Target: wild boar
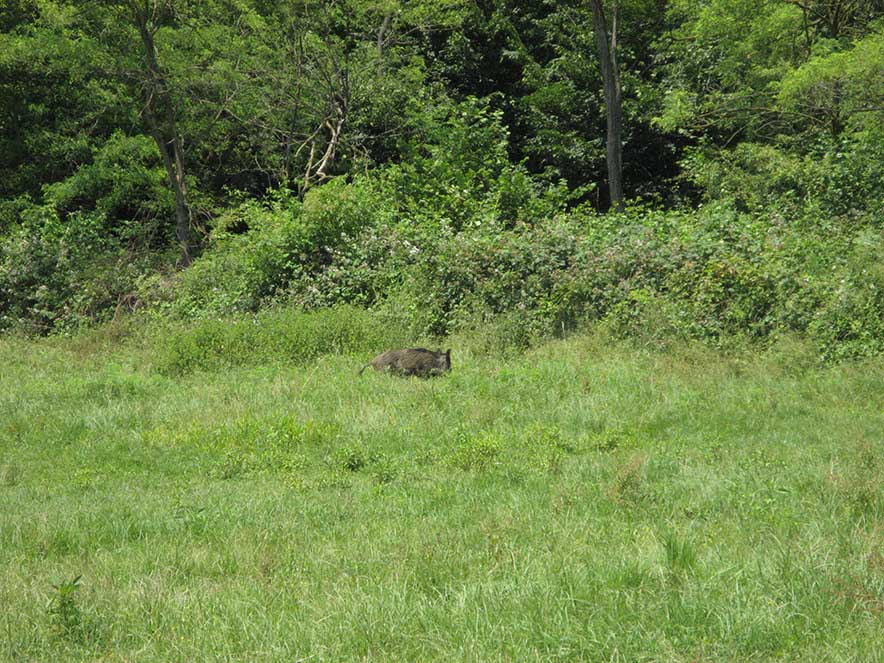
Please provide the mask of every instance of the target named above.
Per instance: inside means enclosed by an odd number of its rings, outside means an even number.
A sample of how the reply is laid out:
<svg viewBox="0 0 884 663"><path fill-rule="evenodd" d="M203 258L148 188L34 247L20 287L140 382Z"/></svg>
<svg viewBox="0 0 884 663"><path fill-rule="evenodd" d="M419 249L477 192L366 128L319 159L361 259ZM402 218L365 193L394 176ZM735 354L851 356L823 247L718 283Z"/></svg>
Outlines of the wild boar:
<svg viewBox="0 0 884 663"><path fill-rule="evenodd" d="M376 371L385 371L402 376L409 376L428 377L441 374L451 369L450 349L445 352L441 350L433 351L423 348L411 348L407 349L389 350L377 356L360 370L360 374L371 365Z"/></svg>

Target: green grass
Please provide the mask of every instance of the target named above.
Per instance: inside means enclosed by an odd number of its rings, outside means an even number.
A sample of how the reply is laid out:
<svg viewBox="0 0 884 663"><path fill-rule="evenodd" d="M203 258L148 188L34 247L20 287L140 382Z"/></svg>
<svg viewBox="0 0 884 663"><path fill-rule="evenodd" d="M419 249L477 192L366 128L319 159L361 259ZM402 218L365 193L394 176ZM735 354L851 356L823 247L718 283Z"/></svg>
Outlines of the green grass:
<svg viewBox="0 0 884 663"><path fill-rule="evenodd" d="M693 347L650 352L581 335L514 357L475 356L454 344L452 374L430 382L357 372L368 356L327 354L298 365L283 363L170 376L152 369L134 347L98 351L81 342L1 340L0 357L0 661L879 661L884 635L884 360L819 369L785 352L724 357Z"/></svg>

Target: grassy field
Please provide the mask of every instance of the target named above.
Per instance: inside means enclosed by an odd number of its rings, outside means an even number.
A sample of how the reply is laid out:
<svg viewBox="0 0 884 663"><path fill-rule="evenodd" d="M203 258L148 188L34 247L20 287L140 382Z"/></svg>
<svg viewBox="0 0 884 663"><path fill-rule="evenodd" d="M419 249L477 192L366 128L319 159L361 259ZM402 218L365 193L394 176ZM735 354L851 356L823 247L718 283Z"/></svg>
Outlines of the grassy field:
<svg viewBox="0 0 884 663"><path fill-rule="evenodd" d="M165 376L126 351L86 352L75 342L0 340L0 661L38 661L881 661L884 642L884 360L820 369L786 348L764 354L723 357L697 348L646 351L578 335L514 357L473 356L454 342L452 374L430 382L357 372L367 355L325 355L298 365L285 363Z"/></svg>

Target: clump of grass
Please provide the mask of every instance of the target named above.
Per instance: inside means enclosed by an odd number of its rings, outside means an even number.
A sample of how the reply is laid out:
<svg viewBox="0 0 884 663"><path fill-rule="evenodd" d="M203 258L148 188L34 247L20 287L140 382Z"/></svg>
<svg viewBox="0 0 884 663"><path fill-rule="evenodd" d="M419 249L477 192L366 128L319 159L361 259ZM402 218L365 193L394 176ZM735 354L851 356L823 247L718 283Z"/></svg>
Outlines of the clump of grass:
<svg viewBox="0 0 884 663"><path fill-rule="evenodd" d="M5 487L13 487L18 484L20 477L20 473L16 464L12 463L0 463L0 486Z"/></svg>
<svg viewBox="0 0 884 663"><path fill-rule="evenodd" d="M603 430L589 435L588 440L588 446L593 449L603 452L609 452L624 448L628 449L636 447L636 441L634 435L625 431Z"/></svg>
<svg viewBox="0 0 884 663"><path fill-rule="evenodd" d="M216 467L213 469L212 476L222 480L228 480L238 478L242 476L250 470L249 458L240 450L236 449L231 449L226 451L223 457Z"/></svg>
<svg viewBox="0 0 884 663"><path fill-rule="evenodd" d="M172 439L176 444L193 444L204 451L213 452L224 450L224 456L217 462L212 475L223 479L235 478L252 472L271 473L296 473L305 471L310 464L310 455L336 442L340 428L334 424L310 420L302 424L289 417L273 420L248 416L219 429L202 429L198 427L191 427L181 434L164 434L159 437ZM150 436L154 439L158 435L152 431Z"/></svg>
<svg viewBox="0 0 884 663"><path fill-rule="evenodd" d="M351 443L338 448L333 452L333 466L350 472L359 472L375 459L372 453L362 445L357 443Z"/></svg>
<svg viewBox="0 0 884 663"><path fill-rule="evenodd" d="M850 505L854 515L879 520L884 514L884 479L881 472L882 467L881 452L877 446L868 440L864 439L854 445L851 453L847 455L846 468L835 477L837 490Z"/></svg>
<svg viewBox="0 0 884 663"><path fill-rule="evenodd" d="M221 320L211 319L167 325L157 329L153 343L155 347L154 368L163 375L180 375L199 370L215 369L246 365L289 363L301 363L325 354L358 352L367 354L385 347L405 344L409 336L377 314L353 306L340 306L308 313L284 309L264 311L255 316Z"/></svg>
<svg viewBox="0 0 884 663"><path fill-rule="evenodd" d="M566 456L577 452L577 445L571 440L565 437L558 427L536 423L525 430L521 437L524 451L521 458L516 458L520 463L535 472L557 474L561 471L562 464Z"/></svg>
<svg viewBox="0 0 884 663"><path fill-rule="evenodd" d="M649 457L647 453L635 453L628 460L616 473L614 478L610 485L608 492L611 497L617 501L626 502L638 501L642 496L642 491L646 468Z"/></svg>
<svg viewBox="0 0 884 663"><path fill-rule="evenodd" d="M372 479L376 484L381 485L389 484L396 480L402 472L401 463L395 459L386 455L382 455L376 459L371 469L371 475Z"/></svg>
<svg viewBox="0 0 884 663"><path fill-rule="evenodd" d="M332 467L319 472L312 480L301 482L298 485L303 488L314 488L319 491L328 490L341 490L350 488L354 483L353 471Z"/></svg>
<svg viewBox="0 0 884 663"><path fill-rule="evenodd" d="M486 471L498 463L503 447L501 439L493 433L485 432L474 436L470 436L462 433L458 437L458 443L449 456L449 461L453 466L466 471L482 472Z"/></svg>
<svg viewBox="0 0 884 663"><path fill-rule="evenodd" d="M662 542L666 565L670 572L676 575L685 573L689 573L693 571L697 562L697 556L694 544L688 539L674 532L666 532L662 538Z"/></svg>
<svg viewBox="0 0 884 663"><path fill-rule="evenodd" d="M206 529L206 514L207 510L205 506L195 504L189 501L185 501L180 495L174 499L171 511L172 517L186 528L196 532L203 533Z"/></svg>
<svg viewBox="0 0 884 663"><path fill-rule="evenodd" d="M95 469L90 467L80 467L75 470L72 477L72 484L84 492L93 488L96 477Z"/></svg>

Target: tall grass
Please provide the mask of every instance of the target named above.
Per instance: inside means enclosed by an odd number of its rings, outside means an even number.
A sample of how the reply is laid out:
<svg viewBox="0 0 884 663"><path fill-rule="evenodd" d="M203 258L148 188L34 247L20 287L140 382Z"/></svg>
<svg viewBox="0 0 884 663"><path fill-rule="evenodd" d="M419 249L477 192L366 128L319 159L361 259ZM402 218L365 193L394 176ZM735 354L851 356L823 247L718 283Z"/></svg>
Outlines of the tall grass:
<svg viewBox="0 0 884 663"><path fill-rule="evenodd" d="M365 310L346 305L341 305L304 314L288 309L268 309L254 315L180 323L155 321L149 341L155 352L152 364L159 371L166 374L178 374L199 370L226 368L240 365L285 362L299 363L326 354L360 352L379 352L386 344L403 345L408 339L408 333L393 321Z"/></svg>

